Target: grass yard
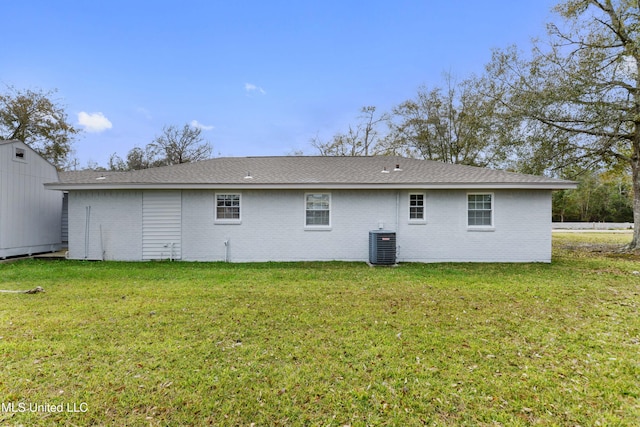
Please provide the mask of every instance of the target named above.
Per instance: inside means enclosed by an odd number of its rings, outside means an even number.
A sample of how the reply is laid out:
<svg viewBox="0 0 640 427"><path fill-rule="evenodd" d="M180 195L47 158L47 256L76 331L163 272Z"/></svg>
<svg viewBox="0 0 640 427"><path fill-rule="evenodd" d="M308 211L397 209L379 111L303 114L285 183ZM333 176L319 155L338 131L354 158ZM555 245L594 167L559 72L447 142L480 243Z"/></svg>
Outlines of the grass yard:
<svg viewBox="0 0 640 427"><path fill-rule="evenodd" d="M637 426L640 417L640 258L610 251L630 237L625 234L555 234L553 264L406 264L396 268L373 268L357 263L228 264L216 263L114 263L32 260L0 265L0 289L28 289L42 285L46 294L0 294L0 425L132 425L192 425L445 426L456 425L481 426Z"/></svg>

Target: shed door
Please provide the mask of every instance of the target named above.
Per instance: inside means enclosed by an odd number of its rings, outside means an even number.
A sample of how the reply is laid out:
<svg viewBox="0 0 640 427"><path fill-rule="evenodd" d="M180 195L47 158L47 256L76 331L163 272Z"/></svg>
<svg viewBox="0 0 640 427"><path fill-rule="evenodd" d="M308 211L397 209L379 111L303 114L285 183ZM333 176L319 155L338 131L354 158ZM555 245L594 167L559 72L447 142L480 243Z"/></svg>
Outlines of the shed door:
<svg viewBox="0 0 640 427"><path fill-rule="evenodd" d="M181 259L181 191L144 191L143 196L143 213L142 254L143 260L176 259Z"/></svg>

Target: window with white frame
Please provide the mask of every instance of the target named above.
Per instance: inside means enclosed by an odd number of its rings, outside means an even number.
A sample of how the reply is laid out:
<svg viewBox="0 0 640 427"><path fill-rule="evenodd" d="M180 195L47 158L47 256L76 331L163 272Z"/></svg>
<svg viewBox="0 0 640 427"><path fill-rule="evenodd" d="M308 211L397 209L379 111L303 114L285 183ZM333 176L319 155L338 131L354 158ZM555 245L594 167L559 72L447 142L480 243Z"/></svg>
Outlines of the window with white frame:
<svg viewBox="0 0 640 427"><path fill-rule="evenodd" d="M241 199L240 194L216 194L216 220L225 221L239 221L241 217L240 216L240 203Z"/></svg>
<svg viewBox="0 0 640 427"><path fill-rule="evenodd" d="M331 198L329 193L307 193L305 196L305 225L309 227L319 226L322 227L326 227L330 226L330 208Z"/></svg>
<svg viewBox="0 0 640 427"><path fill-rule="evenodd" d="M493 194L487 193L480 194L481 193L468 194L468 227L493 227Z"/></svg>
<svg viewBox="0 0 640 427"><path fill-rule="evenodd" d="M425 218L425 195L422 193L417 193L413 194L409 194L409 221L423 221Z"/></svg>

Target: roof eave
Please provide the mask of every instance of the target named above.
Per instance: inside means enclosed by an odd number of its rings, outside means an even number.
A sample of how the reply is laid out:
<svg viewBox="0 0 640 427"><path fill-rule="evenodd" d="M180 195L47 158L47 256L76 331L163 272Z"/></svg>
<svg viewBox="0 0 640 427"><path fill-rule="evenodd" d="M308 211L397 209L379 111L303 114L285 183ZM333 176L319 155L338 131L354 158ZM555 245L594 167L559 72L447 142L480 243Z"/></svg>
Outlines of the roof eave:
<svg viewBox="0 0 640 427"><path fill-rule="evenodd" d="M559 182L507 183L464 183L394 183L390 184L362 183L270 183L265 184L251 183L107 183L48 183L44 186L50 190L70 191L75 190L200 190L214 189L219 190L233 189L238 190L245 189L249 190L260 189L270 190L303 189L313 190L318 189L330 190L335 189L360 189L373 190L396 189L437 189L441 190L458 189L472 190L515 189L548 190L576 189L577 183L561 181Z"/></svg>

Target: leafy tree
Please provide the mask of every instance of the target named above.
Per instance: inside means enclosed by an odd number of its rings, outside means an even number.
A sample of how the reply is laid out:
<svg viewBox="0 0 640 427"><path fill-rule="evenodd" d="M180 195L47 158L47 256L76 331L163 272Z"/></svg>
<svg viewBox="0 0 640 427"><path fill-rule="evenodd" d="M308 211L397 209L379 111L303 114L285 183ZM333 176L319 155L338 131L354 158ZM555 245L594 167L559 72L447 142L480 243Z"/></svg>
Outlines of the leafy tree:
<svg viewBox="0 0 640 427"><path fill-rule="evenodd" d="M578 185L576 189L555 192L553 196L553 216L555 221L615 222L632 222L633 218L631 182L629 174L621 174L614 172L585 171L577 177Z"/></svg>
<svg viewBox="0 0 640 427"><path fill-rule="evenodd" d="M587 169L618 166L627 167L631 172L634 199L633 204L635 230L629 249L640 249L640 77L638 72L640 65L640 12L637 1L621 0L566 0L556 6L555 10L564 20L561 26L549 25L547 43L535 42L530 57L525 59L515 48L495 52L487 71L498 89L493 93L504 93L501 103L513 116L521 119L523 129L532 130L538 137L523 149L530 153L529 162L540 162L537 167L558 170L568 165L577 165Z"/></svg>
<svg viewBox="0 0 640 427"><path fill-rule="evenodd" d="M115 153L110 156L109 163L109 170L118 171L140 170L165 165L164 160L157 158L157 153L150 144L144 147L146 148L135 147L128 152L125 161Z"/></svg>
<svg viewBox="0 0 640 427"><path fill-rule="evenodd" d="M119 156L118 156L116 152L112 153L109 159L108 166L108 170L115 171L121 171L134 170L129 168L127 163Z"/></svg>
<svg viewBox="0 0 640 427"><path fill-rule="evenodd" d="M10 140L14 139L22 141L59 168L63 167L70 153L73 136L80 131L69 123L65 109L52 97L56 91L28 90L21 91L9 86L6 94L0 94L0 139Z"/></svg>
<svg viewBox="0 0 640 427"><path fill-rule="evenodd" d="M505 132L508 128L496 121L499 106L494 97L487 97L483 89L488 83L478 78L469 78L457 84L450 75L445 75L447 86L430 89L426 87L420 88L416 98L406 101L394 108L389 124L390 132L386 140L386 151L390 153L451 163L484 166L495 166L501 164L506 160L503 143L507 138Z"/></svg>
<svg viewBox="0 0 640 427"><path fill-rule="evenodd" d="M387 114L376 115L376 106L366 106L361 108L358 118L360 121L354 126L349 126L347 133L337 133L330 141L326 142L321 141L317 136L311 140L311 145L323 156L366 156L377 154L380 141L379 125L387 119Z"/></svg>

